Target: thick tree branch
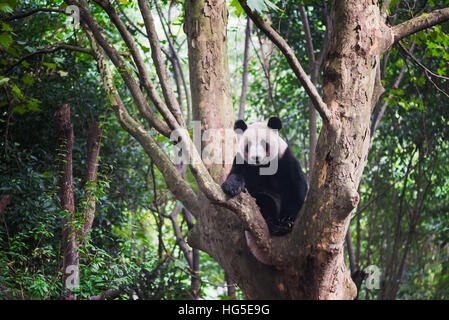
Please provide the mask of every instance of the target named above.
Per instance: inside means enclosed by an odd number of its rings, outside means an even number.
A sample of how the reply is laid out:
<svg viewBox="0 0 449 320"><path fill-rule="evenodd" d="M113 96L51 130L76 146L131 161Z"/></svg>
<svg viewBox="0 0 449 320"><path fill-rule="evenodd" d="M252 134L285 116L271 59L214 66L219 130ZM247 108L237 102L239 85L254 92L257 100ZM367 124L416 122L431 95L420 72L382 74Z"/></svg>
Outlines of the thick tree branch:
<svg viewBox="0 0 449 320"><path fill-rule="evenodd" d="M420 31L442 23L449 20L449 8L445 8L437 10L431 12L411 19L393 27L392 29L393 39L393 43L396 43L403 38Z"/></svg>
<svg viewBox="0 0 449 320"><path fill-rule="evenodd" d="M87 29L85 29L91 43L107 95L108 94L111 104L120 123L125 130L138 140L144 150L154 162L162 174L169 188L176 198L182 202L190 212L195 213L199 211L197 197L189 185L184 180L173 165L169 158L141 123L133 119L128 113L112 80L112 75L106 55L101 47L97 43L92 33Z"/></svg>
<svg viewBox="0 0 449 320"><path fill-rule="evenodd" d="M281 51L284 55L295 74L303 86L312 101L314 106L320 114L320 115L325 122L330 123L332 118L331 113L327 106L322 99L317 90L303 69L299 61L296 57L294 52L284 39L268 24L261 18L257 12L251 10L248 6L245 0L239 0L240 4L247 14L253 21Z"/></svg>

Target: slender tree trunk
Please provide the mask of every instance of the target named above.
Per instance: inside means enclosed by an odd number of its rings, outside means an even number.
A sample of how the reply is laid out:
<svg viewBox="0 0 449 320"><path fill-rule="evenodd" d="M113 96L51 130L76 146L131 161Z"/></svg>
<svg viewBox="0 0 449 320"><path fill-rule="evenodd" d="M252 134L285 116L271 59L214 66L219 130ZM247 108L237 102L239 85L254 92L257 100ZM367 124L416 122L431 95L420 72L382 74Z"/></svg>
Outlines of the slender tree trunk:
<svg viewBox="0 0 449 320"><path fill-rule="evenodd" d="M97 178L101 139L102 133L102 128L99 122L89 123L87 141L87 148L86 175L85 179L86 183L85 192L85 204L83 210L83 223L80 241L82 242L86 242L93 224L96 210L96 202L95 191L97 184L96 182Z"/></svg>
<svg viewBox="0 0 449 320"><path fill-rule="evenodd" d="M78 274L79 260L79 255L77 243L77 233L75 229L74 202L72 167L72 153L74 138L73 127L70 120L70 106L64 103L55 114L55 120L59 145L59 153L60 192L59 193L61 210L65 211L67 216L63 219L62 234L63 264L63 274L62 279L63 297L67 300L75 300L76 296L72 291L73 287L79 282Z"/></svg>
<svg viewBox="0 0 449 320"><path fill-rule="evenodd" d="M250 47L250 40L252 32L253 23L251 19L247 17L247 24L245 34L245 42L244 51L243 66L242 83L242 87L239 108L238 119L245 119L246 100L247 96L248 80L249 55Z"/></svg>
<svg viewBox="0 0 449 320"><path fill-rule="evenodd" d="M0 217L3 214L6 207L10 202L12 198L12 195L8 194L5 194L0 201Z"/></svg>

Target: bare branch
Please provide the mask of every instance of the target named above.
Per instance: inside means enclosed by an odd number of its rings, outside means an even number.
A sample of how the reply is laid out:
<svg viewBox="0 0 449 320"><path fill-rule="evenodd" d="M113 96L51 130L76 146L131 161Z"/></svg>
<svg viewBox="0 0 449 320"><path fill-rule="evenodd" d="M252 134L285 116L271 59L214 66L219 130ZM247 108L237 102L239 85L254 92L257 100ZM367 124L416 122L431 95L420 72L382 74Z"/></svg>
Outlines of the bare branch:
<svg viewBox="0 0 449 320"><path fill-rule="evenodd" d="M87 148L86 175L85 182L86 180L85 195L85 204L82 212L84 221L83 222L82 230L80 230L81 240L82 242L86 243L95 218L96 204L95 189L97 185L97 177L99 157L100 152L103 129L102 125L98 122L92 122L88 125Z"/></svg>
<svg viewBox="0 0 449 320"><path fill-rule="evenodd" d="M311 69L315 66L312 65L315 63L315 55L314 51L312 38L309 25L306 11L304 6L302 6L298 9L300 10L301 21L303 25L306 39L306 44L307 54L308 56Z"/></svg>
<svg viewBox="0 0 449 320"><path fill-rule="evenodd" d="M248 6L245 0L239 0L240 4L247 14L254 22L282 52L286 58L288 62L298 79L301 83L312 101L315 107L325 122L330 123L332 116L330 111L322 99L317 90L303 69L299 61L291 48L287 43L273 28L262 19L257 12L251 10Z"/></svg>
<svg viewBox="0 0 449 320"><path fill-rule="evenodd" d="M64 10L55 8L37 8L30 11L12 16L8 17L7 17L3 20L8 21L9 21L21 19L25 18L39 12L47 12L58 13L67 14Z"/></svg>
<svg viewBox="0 0 449 320"><path fill-rule="evenodd" d="M393 43L396 43L403 38L408 36L412 34L441 23L449 20L449 8L446 8L437 10L431 12L411 19L393 27L392 29L393 39Z"/></svg>
<svg viewBox="0 0 449 320"><path fill-rule="evenodd" d="M373 138L378 125L383 116L391 98L393 97L393 94L390 94L382 106L375 119L371 128L371 139ZM408 56L393 86L394 89L397 89L403 77L404 76L408 65L409 58ZM410 52L406 51L411 54L413 52L415 45L415 43L413 43L410 49Z"/></svg>
<svg viewBox="0 0 449 320"><path fill-rule="evenodd" d="M330 14L328 10L327 4L326 0L323 0L324 14L326 29L325 35L319 52L316 57L316 65L321 66L328 52L330 44L332 32L332 22Z"/></svg>
<svg viewBox="0 0 449 320"><path fill-rule="evenodd" d="M383 0L382 2L382 6L380 11L382 16L384 17L384 20L387 16L388 12L389 5L390 7L391 0Z"/></svg>
<svg viewBox="0 0 449 320"><path fill-rule="evenodd" d="M175 44L173 40L173 34L171 30L170 25L166 20L156 0L155 5L159 16L164 33L169 44L170 52L169 56L173 64L175 80L177 82L177 86L180 87L179 83L178 74L180 75L182 82L186 98L187 111L187 126L190 127L191 117L191 111L190 94L186 82L180 59L175 48ZM182 107L181 93L179 91L180 101L179 103ZM170 11L172 7L172 3L171 3L168 14L170 19ZM178 46L182 48L182 43ZM165 26L166 23L167 29Z"/></svg>
<svg viewBox="0 0 449 320"><path fill-rule="evenodd" d="M449 80L449 77L439 75L435 73L428 68L424 65L415 57L414 57L412 53L405 48L402 44L403 43L398 42L398 43L401 48L411 59L414 62L419 66L426 72L432 75L432 76L446 80Z"/></svg>
<svg viewBox="0 0 449 320"><path fill-rule="evenodd" d="M92 50L76 46L64 44L59 44L57 47L38 50L27 55L21 58L15 63L7 68L4 72L6 74L10 72L13 68L20 64L24 61L29 59L37 55L54 53L55 52L61 50L68 50L82 53L90 55L94 55L93 54Z"/></svg>
<svg viewBox="0 0 449 320"><path fill-rule="evenodd" d="M193 260L192 253L188 245L184 239L181 229L177 220L177 216L181 210L181 208L177 203L174 208L170 215L170 220L171 220L176 240L176 242L182 251L185 258L188 263L190 268L193 269Z"/></svg>

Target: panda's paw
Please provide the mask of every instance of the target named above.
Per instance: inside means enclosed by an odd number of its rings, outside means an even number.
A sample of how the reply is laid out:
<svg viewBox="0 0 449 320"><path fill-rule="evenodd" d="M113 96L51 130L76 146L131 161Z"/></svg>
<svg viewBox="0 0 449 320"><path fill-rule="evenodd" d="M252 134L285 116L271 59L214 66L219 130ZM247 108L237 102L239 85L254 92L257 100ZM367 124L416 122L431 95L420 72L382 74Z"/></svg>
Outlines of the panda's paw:
<svg viewBox="0 0 449 320"><path fill-rule="evenodd" d="M221 187L224 192L232 197L233 197L241 193L245 187L243 183L234 179L227 179L221 186Z"/></svg>

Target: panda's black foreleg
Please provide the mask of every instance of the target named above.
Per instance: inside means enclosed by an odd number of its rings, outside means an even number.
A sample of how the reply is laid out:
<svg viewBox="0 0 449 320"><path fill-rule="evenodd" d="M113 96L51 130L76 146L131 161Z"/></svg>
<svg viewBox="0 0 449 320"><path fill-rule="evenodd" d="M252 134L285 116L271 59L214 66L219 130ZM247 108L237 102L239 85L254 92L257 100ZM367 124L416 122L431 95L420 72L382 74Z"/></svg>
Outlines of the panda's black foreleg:
<svg viewBox="0 0 449 320"><path fill-rule="evenodd" d="M243 175L236 173L231 172L228 176L224 183L221 186L222 190L227 194L233 197L239 194L244 190L245 186L245 181Z"/></svg>

